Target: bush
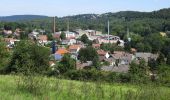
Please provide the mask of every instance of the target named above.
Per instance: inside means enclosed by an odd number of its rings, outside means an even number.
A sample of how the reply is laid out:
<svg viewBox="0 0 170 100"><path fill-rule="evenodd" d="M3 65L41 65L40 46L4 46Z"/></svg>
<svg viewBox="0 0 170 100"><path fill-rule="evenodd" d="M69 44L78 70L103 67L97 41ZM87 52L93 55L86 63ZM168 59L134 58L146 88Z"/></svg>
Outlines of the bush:
<svg viewBox="0 0 170 100"><path fill-rule="evenodd" d="M126 82L130 82L130 79L129 74L124 74L112 72L105 72L99 71L95 69L90 69L92 70L71 70L65 73L64 76L65 78L73 80L89 81L94 81L101 82L99 81L104 82L112 82L110 83L116 82L120 82L124 83Z"/></svg>
<svg viewBox="0 0 170 100"><path fill-rule="evenodd" d="M22 41L17 44L17 45L14 49L14 50L11 61L9 65L6 70L6 72L10 72L9 73L14 71L15 72L22 72L23 74L27 74L28 69L30 70L28 71L33 71L37 73L44 74L49 70L49 60L50 50L47 49L47 48L39 46L35 44L30 42L31 41Z"/></svg>
<svg viewBox="0 0 170 100"><path fill-rule="evenodd" d="M70 70L76 69L76 61L72 58L71 57L69 54L65 54L62 59L59 63L57 67L58 70L60 74L62 74Z"/></svg>
<svg viewBox="0 0 170 100"><path fill-rule="evenodd" d="M73 70L67 72L67 74L66 72L64 76L70 79L75 80L80 80L93 81L97 81L102 80L103 73L102 75L101 72L100 72L96 70L92 70L94 69L90 70Z"/></svg>
<svg viewBox="0 0 170 100"><path fill-rule="evenodd" d="M111 64L107 61L106 61L104 62L103 63L104 66L109 66Z"/></svg>
<svg viewBox="0 0 170 100"><path fill-rule="evenodd" d="M4 74L4 70L5 70L9 62L10 57L10 53L11 52L7 51L6 44L3 42L2 41L0 36L0 74Z"/></svg>
<svg viewBox="0 0 170 100"><path fill-rule="evenodd" d="M158 71L158 79L157 80L162 84L170 87L170 66L164 65L162 65L157 68L159 68Z"/></svg>

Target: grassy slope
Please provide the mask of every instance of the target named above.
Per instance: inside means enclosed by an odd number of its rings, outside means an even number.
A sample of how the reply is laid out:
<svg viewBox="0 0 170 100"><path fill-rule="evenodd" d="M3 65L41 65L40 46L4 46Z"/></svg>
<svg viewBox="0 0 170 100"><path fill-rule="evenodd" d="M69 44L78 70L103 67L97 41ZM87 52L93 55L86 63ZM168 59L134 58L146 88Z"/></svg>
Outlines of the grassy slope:
<svg viewBox="0 0 170 100"><path fill-rule="evenodd" d="M1 75L0 78L0 100L43 100L92 100L104 100L102 99L109 100L168 100L170 97L170 88L164 87L160 87L142 86L135 86L124 84L120 84L92 83L73 81L65 80L61 80L53 78L45 78L46 88L44 88L40 91L43 91L43 94L39 95L34 95L24 90L21 90L17 88L17 83L18 77L16 76L5 76Z"/></svg>

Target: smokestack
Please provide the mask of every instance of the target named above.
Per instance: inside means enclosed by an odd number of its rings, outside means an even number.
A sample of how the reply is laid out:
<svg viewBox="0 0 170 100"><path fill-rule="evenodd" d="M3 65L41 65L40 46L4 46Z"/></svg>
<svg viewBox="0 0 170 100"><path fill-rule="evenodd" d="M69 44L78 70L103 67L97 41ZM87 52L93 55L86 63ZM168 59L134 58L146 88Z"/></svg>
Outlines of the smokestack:
<svg viewBox="0 0 170 100"><path fill-rule="evenodd" d="M53 31L55 35L56 30L56 26L55 17L54 15L53 22Z"/></svg>

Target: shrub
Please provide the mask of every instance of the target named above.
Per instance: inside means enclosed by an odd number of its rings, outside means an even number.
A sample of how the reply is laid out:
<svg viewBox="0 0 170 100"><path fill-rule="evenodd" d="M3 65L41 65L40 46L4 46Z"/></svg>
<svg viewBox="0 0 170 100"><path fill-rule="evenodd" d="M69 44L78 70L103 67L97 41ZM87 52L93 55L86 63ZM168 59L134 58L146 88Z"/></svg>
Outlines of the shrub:
<svg viewBox="0 0 170 100"><path fill-rule="evenodd" d="M10 72L9 73L14 71L15 72L22 72L23 74L27 74L28 69L30 70L28 71L33 71L37 73L45 74L49 69L49 58L50 50L49 50L46 48L42 47L30 42L31 41L22 41L18 43L14 50L11 61L9 65L6 70L6 72Z"/></svg>
<svg viewBox="0 0 170 100"><path fill-rule="evenodd" d="M10 53L11 52L7 51L6 44L5 43L1 41L1 36L0 38L0 74L4 73L4 71L6 68L9 62L10 54Z"/></svg>

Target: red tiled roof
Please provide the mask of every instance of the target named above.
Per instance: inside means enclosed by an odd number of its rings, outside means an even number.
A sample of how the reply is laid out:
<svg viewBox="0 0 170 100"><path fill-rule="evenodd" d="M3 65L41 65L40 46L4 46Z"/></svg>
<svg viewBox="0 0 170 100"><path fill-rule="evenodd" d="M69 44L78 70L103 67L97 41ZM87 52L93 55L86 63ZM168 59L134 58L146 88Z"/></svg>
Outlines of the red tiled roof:
<svg viewBox="0 0 170 100"><path fill-rule="evenodd" d="M103 50L97 50L97 53L102 56L106 54L107 53Z"/></svg>
<svg viewBox="0 0 170 100"><path fill-rule="evenodd" d="M47 41L48 39L47 35L40 35L39 34L38 39L41 40Z"/></svg>
<svg viewBox="0 0 170 100"><path fill-rule="evenodd" d="M6 42L10 42L11 40L11 42L16 40L17 39L9 38L4 38L5 43Z"/></svg>
<svg viewBox="0 0 170 100"><path fill-rule="evenodd" d="M136 52L137 50L135 48L131 48L131 52Z"/></svg>
<svg viewBox="0 0 170 100"><path fill-rule="evenodd" d="M123 51L114 51L114 54L112 54L113 57L117 59L124 57L129 57L130 55L130 54Z"/></svg>
<svg viewBox="0 0 170 100"><path fill-rule="evenodd" d="M69 37L66 39L75 39L75 37Z"/></svg>
<svg viewBox="0 0 170 100"><path fill-rule="evenodd" d="M56 53L62 55L69 53L69 51L65 50L67 49L61 48L57 50Z"/></svg>
<svg viewBox="0 0 170 100"><path fill-rule="evenodd" d="M53 37L59 39L60 38L60 34L54 34Z"/></svg>
<svg viewBox="0 0 170 100"><path fill-rule="evenodd" d="M95 48L98 47L96 48L100 47L100 44L93 44L91 45Z"/></svg>
<svg viewBox="0 0 170 100"><path fill-rule="evenodd" d="M70 47L69 45L69 50L73 49L77 49L83 47L80 45L71 45Z"/></svg>

